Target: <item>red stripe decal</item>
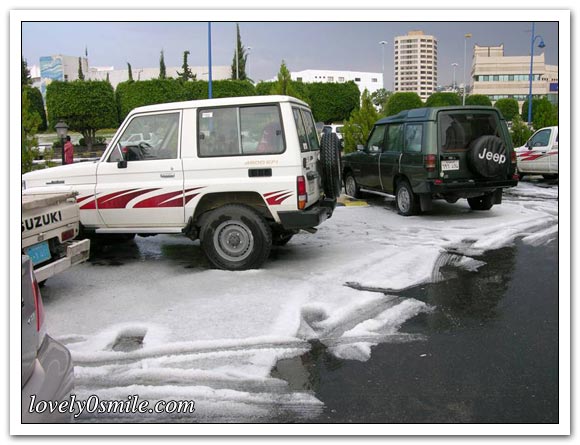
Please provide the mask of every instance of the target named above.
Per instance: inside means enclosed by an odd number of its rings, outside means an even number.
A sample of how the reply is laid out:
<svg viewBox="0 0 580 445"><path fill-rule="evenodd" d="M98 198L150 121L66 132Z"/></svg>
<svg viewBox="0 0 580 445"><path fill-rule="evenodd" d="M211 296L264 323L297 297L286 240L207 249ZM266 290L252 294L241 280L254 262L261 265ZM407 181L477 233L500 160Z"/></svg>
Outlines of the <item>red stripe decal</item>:
<svg viewBox="0 0 580 445"><path fill-rule="evenodd" d="M190 200L199 195L199 193L196 193L191 195L185 196L185 200L184 205L186 205L188 204Z"/></svg>
<svg viewBox="0 0 580 445"><path fill-rule="evenodd" d="M271 205L279 205L288 198L293 195L293 192L289 192L287 191L280 194L271 196L265 200Z"/></svg>
<svg viewBox="0 0 580 445"><path fill-rule="evenodd" d="M96 209L96 201L97 200L93 199L88 202L80 207L80 210L83 210Z"/></svg>
<svg viewBox="0 0 580 445"><path fill-rule="evenodd" d="M99 209L113 209L126 208L126 205L133 199L141 195L148 193L152 191L158 190L158 188L153 188L149 189L141 190L130 193L124 194L120 196L113 197L106 200L103 199L108 197L99 198L97 205ZM126 193L126 191L120 193ZM118 192L117 195L120 195Z"/></svg>
<svg viewBox="0 0 580 445"><path fill-rule="evenodd" d="M263 195L266 197L283 192L284 192L284 190L280 190L278 191L266 193Z"/></svg>
<svg viewBox="0 0 580 445"><path fill-rule="evenodd" d="M168 207L178 207L183 206L183 196L176 199L170 199L182 194L184 192L180 191L172 192L159 195L146 199L135 204L133 208L145 208Z"/></svg>

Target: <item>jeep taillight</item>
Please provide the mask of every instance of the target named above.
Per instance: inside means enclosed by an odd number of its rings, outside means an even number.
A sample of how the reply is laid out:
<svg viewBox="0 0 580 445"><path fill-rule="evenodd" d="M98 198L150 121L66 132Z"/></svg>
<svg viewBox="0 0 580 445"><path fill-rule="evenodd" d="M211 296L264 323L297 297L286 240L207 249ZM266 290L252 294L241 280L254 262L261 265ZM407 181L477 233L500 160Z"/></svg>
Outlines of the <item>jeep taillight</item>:
<svg viewBox="0 0 580 445"><path fill-rule="evenodd" d="M298 176L297 179L297 189L298 209L302 210L306 207L307 201L308 199L306 185L306 181L304 176Z"/></svg>
<svg viewBox="0 0 580 445"><path fill-rule="evenodd" d="M424 161L425 169L429 172L435 172L436 168L436 156L433 154L428 154L424 156Z"/></svg>
<svg viewBox="0 0 580 445"><path fill-rule="evenodd" d="M43 324L45 316L43 304L38 283L31 269L31 275L33 291L34 301L36 316L36 324L37 332L40 332Z"/></svg>
<svg viewBox="0 0 580 445"><path fill-rule="evenodd" d="M516 150L512 150L511 155L511 163L512 165L516 165L517 163L517 155L515 151Z"/></svg>

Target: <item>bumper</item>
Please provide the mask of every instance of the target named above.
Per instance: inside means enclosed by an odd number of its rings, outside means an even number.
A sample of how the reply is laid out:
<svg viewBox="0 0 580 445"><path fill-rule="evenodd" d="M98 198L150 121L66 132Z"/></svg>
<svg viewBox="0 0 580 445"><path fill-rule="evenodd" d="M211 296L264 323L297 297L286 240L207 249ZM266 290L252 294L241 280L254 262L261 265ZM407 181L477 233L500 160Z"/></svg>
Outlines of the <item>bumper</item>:
<svg viewBox="0 0 580 445"><path fill-rule="evenodd" d="M481 182L475 181L447 182L440 184L436 184L433 182L428 182L428 193L445 195L446 194L452 194L459 195L463 194L470 195L474 193L480 193L492 192L498 189L513 187L517 186L518 180L511 180L489 181Z"/></svg>
<svg viewBox="0 0 580 445"><path fill-rule="evenodd" d="M21 397L21 423L69 423L72 419L72 413L69 409L64 413L57 411L51 412L47 409L43 412L29 412L33 399L37 407L40 401L60 401L69 400L74 387L74 375L72 358L67 348L47 335L46 336L38 352L33 373L22 388Z"/></svg>
<svg viewBox="0 0 580 445"><path fill-rule="evenodd" d="M65 270L74 265L78 264L87 260L89 256L90 246L90 239L83 239L85 240L75 241L67 246L67 252L66 256L60 259L34 270L37 281L39 282L43 281L56 274Z"/></svg>
<svg viewBox="0 0 580 445"><path fill-rule="evenodd" d="M312 228L318 226L327 219L331 217L336 206L336 200L325 200L320 201L307 209L300 211L278 212L281 224L286 230L291 230Z"/></svg>

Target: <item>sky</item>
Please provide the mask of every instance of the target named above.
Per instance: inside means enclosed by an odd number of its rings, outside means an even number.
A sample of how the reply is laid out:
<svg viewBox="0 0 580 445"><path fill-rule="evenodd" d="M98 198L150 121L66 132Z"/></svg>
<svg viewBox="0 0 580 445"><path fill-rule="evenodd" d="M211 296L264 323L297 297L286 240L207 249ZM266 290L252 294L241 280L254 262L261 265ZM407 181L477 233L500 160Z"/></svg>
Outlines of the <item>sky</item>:
<svg viewBox="0 0 580 445"><path fill-rule="evenodd" d="M463 80L464 50L464 34L471 33L467 48L467 76L469 76L473 43L486 46L504 43L505 55L529 55L531 22L240 22L240 32L243 45L250 48L247 71L254 81L274 79L283 59L291 71L319 69L381 72L383 52L385 59L385 85L392 90L393 74L393 42L395 37L417 28L438 39L439 85L452 84L453 63L458 63L456 74L458 84ZM40 56L60 54L83 57L87 47L90 66L113 66L117 69L125 69L128 61L133 68L158 67L160 52L163 48L167 66L182 66L183 51L190 50L189 64L193 66L208 66L207 22L23 22L22 27L22 55L30 65L38 65ZM212 22L212 53L213 65L231 65L235 49L235 22ZM535 33L542 36L546 45L543 50L536 48L535 54L545 53L547 64L558 65L558 24L554 22L536 22ZM378 42L387 40L388 44L383 48Z"/></svg>

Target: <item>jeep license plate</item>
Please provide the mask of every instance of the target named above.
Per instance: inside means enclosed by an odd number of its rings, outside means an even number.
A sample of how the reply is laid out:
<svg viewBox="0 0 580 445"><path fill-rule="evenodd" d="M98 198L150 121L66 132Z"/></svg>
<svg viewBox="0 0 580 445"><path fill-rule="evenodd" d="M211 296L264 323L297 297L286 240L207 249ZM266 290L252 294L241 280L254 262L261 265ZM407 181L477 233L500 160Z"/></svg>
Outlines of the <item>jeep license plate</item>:
<svg viewBox="0 0 580 445"><path fill-rule="evenodd" d="M25 249L25 253L29 256L33 264L36 265L48 260L52 257L51 256L47 240L38 244L32 246Z"/></svg>
<svg viewBox="0 0 580 445"><path fill-rule="evenodd" d="M441 163L441 167L443 171L455 170L459 170L459 160L442 160Z"/></svg>

